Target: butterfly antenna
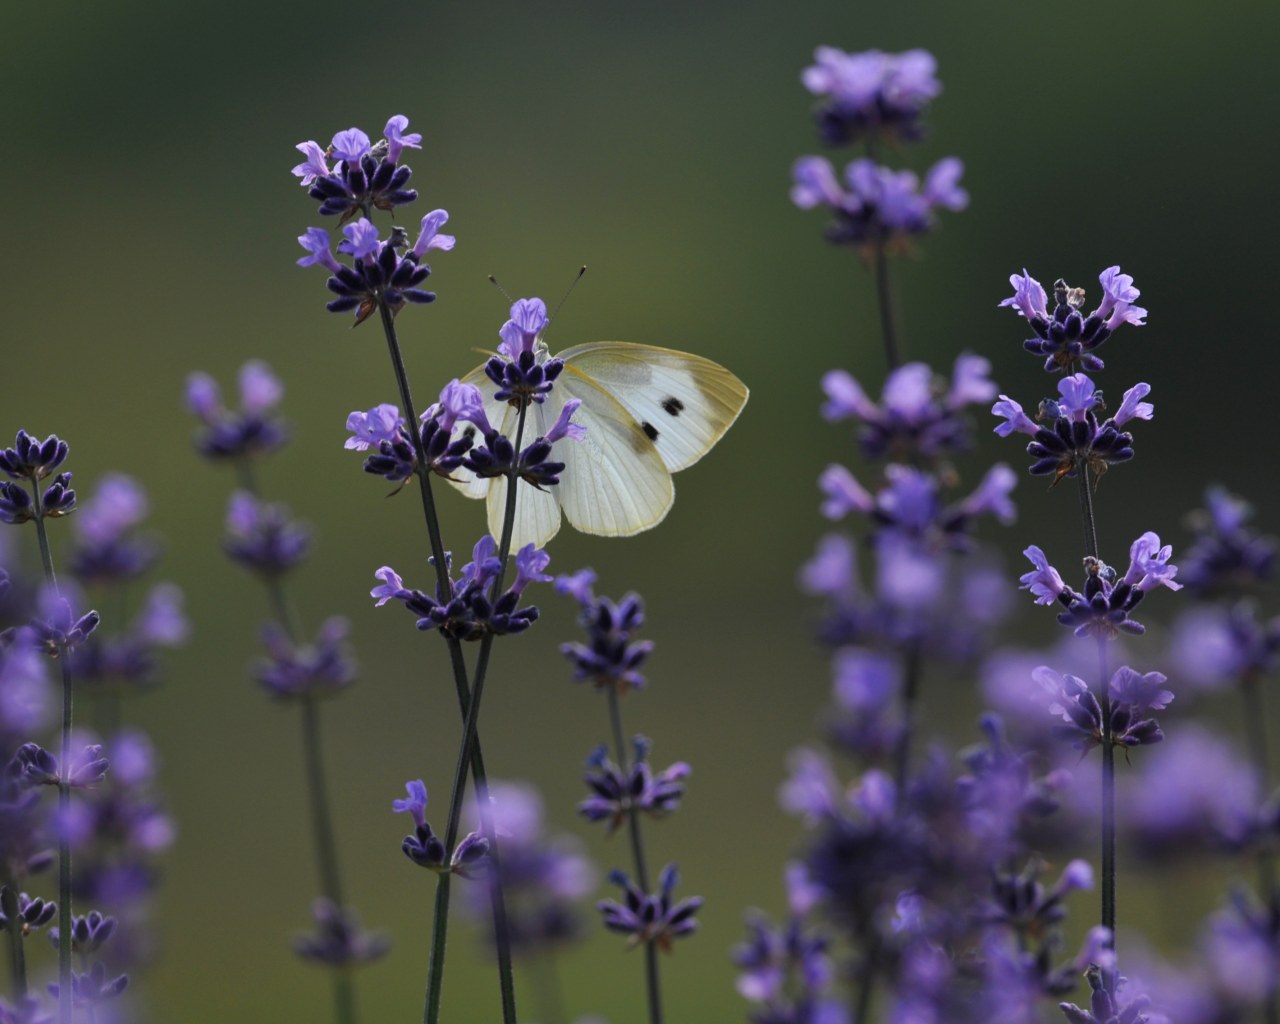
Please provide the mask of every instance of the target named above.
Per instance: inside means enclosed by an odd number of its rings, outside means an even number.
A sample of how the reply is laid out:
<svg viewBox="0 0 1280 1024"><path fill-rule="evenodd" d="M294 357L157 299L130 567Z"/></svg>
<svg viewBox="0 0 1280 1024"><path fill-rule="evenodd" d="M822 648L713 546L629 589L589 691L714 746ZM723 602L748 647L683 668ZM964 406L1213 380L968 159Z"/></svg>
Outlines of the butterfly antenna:
<svg viewBox="0 0 1280 1024"><path fill-rule="evenodd" d="M549 316L549 321L554 321L559 312L579 282L585 274L587 270L586 265L582 265L568 288L555 308L554 312Z"/></svg>
<svg viewBox="0 0 1280 1024"><path fill-rule="evenodd" d="M504 297L508 305L509 306L514 305L513 301L508 293L499 283L494 275L490 274L488 277L489 282L495 286Z"/></svg>

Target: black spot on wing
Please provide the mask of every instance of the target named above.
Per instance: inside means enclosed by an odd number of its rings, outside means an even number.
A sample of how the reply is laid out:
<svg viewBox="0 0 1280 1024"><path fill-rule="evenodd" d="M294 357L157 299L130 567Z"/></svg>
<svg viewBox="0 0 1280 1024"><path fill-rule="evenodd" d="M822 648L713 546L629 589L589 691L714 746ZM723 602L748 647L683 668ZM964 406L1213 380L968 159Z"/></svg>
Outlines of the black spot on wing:
<svg viewBox="0 0 1280 1024"><path fill-rule="evenodd" d="M662 409L673 417L678 416L685 408L684 403L679 399L673 396L666 399L662 402Z"/></svg>
<svg viewBox="0 0 1280 1024"><path fill-rule="evenodd" d="M640 424L641 429L651 442L656 441L659 436L659 431L650 423L646 421Z"/></svg>

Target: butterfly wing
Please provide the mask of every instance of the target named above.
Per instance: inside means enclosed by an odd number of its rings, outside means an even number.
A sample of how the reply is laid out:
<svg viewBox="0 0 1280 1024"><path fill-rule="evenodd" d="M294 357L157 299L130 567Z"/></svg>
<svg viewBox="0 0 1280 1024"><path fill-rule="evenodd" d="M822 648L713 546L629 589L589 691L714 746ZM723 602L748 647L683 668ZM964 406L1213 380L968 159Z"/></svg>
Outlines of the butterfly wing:
<svg viewBox="0 0 1280 1024"><path fill-rule="evenodd" d="M720 365L696 355L657 347L622 342L594 342L571 347L558 355L567 365L562 379L575 397L581 397L574 389L578 381L588 378L625 408L644 431L671 473L687 468L708 452L731 426L746 404L749 392L740 379Z"/></svg>
<svg viewBox="0 0 1280 1024"><path fill-rule="evenodd" d="M521 481L518 485L516 514L512 536L513 552L530 542L542 546L558 532L561 520L560 508L553 489L541 490ZM505 477L479 478L462 466L451 473L451 484L468 498L485 498L489 533L496 539L500 539L505 515L507 484ZM485 413L490 422L514 442L518 420L515 408L493 397L496 389L481 367L462 378L463 382L478 387L484 397ZM527 416L522 447L547 431L559 415L564 400L553 392L545 403L532 406Z"/></svg>
<svg viewBox="0 0 1280 1024"><path fill-rule="evenodd" d="M572 420L587 430L582 440L564 439L556 443L551 457L566 464L555 491L568 521L582 532L606 536L630 536L652 527L663 519L674 501L674 488L667 465L634 416L608 391L579 370L567 364L546 404L574 397L582 401ZM544 410L550 426L563 405Z"/></svg>

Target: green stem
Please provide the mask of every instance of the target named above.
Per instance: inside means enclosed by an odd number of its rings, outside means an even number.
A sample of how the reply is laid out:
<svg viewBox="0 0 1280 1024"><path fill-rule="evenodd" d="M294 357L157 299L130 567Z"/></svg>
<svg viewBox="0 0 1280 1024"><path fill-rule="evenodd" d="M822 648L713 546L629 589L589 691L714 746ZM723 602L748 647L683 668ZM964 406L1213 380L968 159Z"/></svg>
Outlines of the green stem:
<svg viewBox="0 0 1280 1024"><path fill-rule="evenodd" d="M477 729L479 707L492 644L492 633L483 638L476 665L474 691L468 685L460 643L456 638L446 636L464 730L450 804L450 821L444 847L451 856L456 840L468 767L474 779L482 831L489 843L489 857L495 878L500 867L500 855L492 822L487 780ZM384 301L379 303L380 317L417 462L416 470L436 573L438 598L447 601L453 592L432 489L431 472L421 438L421 432L395 327L393 313ZM451 883L449 872L441 873L437 887L423 1021L438 1023L448 927L448 911ZM504 1024L515 1024L516 1016L513 973L504 897L500 885L492 886L492 903ZM517 478L513 474L508 481L508 492L499 557L503 566L493 593L501 594L514 523ZM514 447L519 451L527 412L521 408Z"/></svg>
<svg viewBox="0 0 1280 1024"><path fill-rule="evenodd" d="M1081 459L1077 461L1077 472L1079 484L1079 496L1086 551L1089 556L1097 558L1099 552L1097 537L1096 524L1092 498L1092 487L1088 464Z"/></svg>
<svg viewBox="0 0 1280 1024"><path fill-rule="evenodd" d="M72 914L71 891L71 853L69 839L63 829L59 829L58 849L59 865L59 904L58 911L59 933L58 951L59 1003L59 1024L71 1024L72 1017L71 940ZM62 679L62 719L58 799L60 820L67 821L70 817L70 789L68 783L71 759L72 704L73 700L71 674L65 649L58 656ZM46 527L39 482L33 479L32 486L36 529L46 583L57 593L58 589Z"/></svg>
<svg viewBox="0 0 1280 1024"><path fill-rule="evenodd" d="M892 300L886 248L886 240L882 237L877 237L874 243L874 269L883 342L887 361L891 371L901 366L901 358L892 308Z"/></svg>
<svg viewBox="0 0 1280 1024"><path fill-rule="evenodd" d="M1101 793L1101 923L1111 934L1110 947L1113 951L1116 946L1116 892L1117 888L1116 847L1115 766L1115 750L1111 720L1111 701L1109 695L1109 670L1106 639L1098 638L1100 689L1099 699L1103 718Z"/></svg>
<svg viewBox="0 0 1280 1024"><path fill-rule="evenodd" d="M662 1024L663 1018L657 947L653 941L645 942L646 964L646 987L650 1024ZM633 803L629 803L627 816L629 833L638 886L646 895L651 891L643 844L638 810ZM621 718L620 699L617 688L611 685L608 691L609 709L617 762L623 777L627 778L629 771L629 762Z"/></svg>
<svg viewBox="0 0 1280 1024"><path fill-rule="evenodd" d="M904 793L909 772L911 747L914 730L915 709L917 704L922 667L921 645L918 639L911 639L905 653L905 676L901 699L901 733L895 749L895 777L899 793Z"/></svg>
<svg viewBox="0 0 1280 1024"><path fill-rule="evenodd" d="M15 881L7 877L5 882L0 888L0 907L11 926L6 929L9 939L13 1002L17 1005L25 998L28 989L27 984L22 926L19 921L18 892Z"/></svg>

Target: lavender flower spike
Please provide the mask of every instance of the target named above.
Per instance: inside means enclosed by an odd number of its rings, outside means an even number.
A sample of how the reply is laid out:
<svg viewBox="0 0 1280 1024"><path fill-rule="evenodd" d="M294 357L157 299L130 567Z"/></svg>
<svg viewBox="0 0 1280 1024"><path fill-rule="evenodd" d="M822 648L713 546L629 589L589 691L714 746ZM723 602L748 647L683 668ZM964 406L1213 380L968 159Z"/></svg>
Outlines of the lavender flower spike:
<svg viewBox="0 0 1280 1024"><path fill-rule="evenodd" d="M679 877L675 865L667 865L660 875L658 892L651 895L643 893L621 870L610 873L610 880L623 888L625 903L604 899L597 904L607 929L629 935L629 945L653 943L662 951L668 952L675 939L691 934L697 927L696 913L703 903L702 897L692 897L673 904L672 896Z"/></svg>
<svg viewBox="0 0 1280 1024"><path fill-rule="evenodd" d="M1020 576L1020 589L1029 589L1035 597L1035 604L1046 605L1053 604L1067 588L1057 570L1049 563L1046 555L1037 545L1031 545L1022 552L1036 566L1033 571Z"/></svg>

